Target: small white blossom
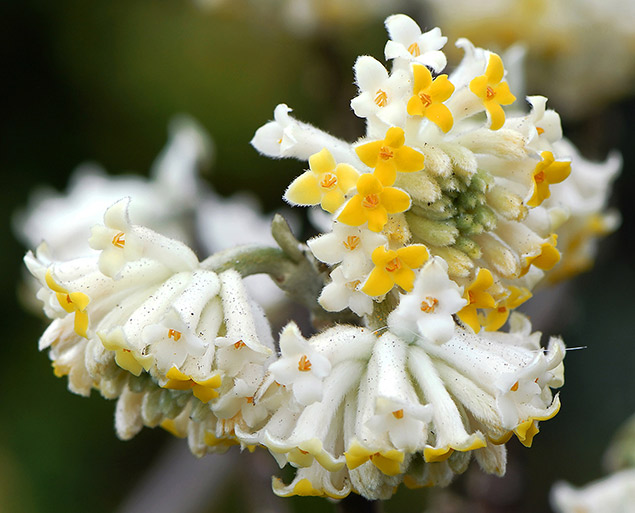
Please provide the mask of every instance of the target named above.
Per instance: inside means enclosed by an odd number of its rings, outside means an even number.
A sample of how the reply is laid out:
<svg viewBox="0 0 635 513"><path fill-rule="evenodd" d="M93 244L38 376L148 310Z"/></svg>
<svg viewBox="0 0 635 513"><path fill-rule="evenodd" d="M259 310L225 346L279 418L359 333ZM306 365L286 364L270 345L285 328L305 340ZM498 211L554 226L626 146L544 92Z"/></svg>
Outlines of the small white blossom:
<svg viewBox="0 0 635 513"><path fill-rule="evenodd" d="M331 365L328 359L316 351L304 338L295 324L291 323L284 328L279 340L281 356L277 361L270 365L269 370L277 382L290 388L299 404L307 405L321 399L323 381L330 373Z"/></svg>
<svg viewBox="0 0 635 513"><path fill-rule="evenodd" d="M354 278L369 272L372 268L371 254L375 248L386 244L387 240L384 235L364 228L345 225L335 221L332 226L332 232L310 239L307 244L316 258L321 261L330 265L341 263L341 268L344 276Z"/></svg>
<svg viewBox="0 0 635 513"><path fill-rule="evenodd" d="M414 339L420 336L438 343L442 343L452 338L456 324L452 316L468 303L462 296L462 288L449 278L447 273L448 267L446 262L438 257L432 257L419 272L414 284L413 291L400 297L399 305L391 314L388 320L389 329L405 339Z"/></svg>
<svg viewBox="0 0 635 513"><path fill-rule="evenodd" d="M387 60L398 58L416 62L428 66L438 73L446 66L447 60L444 53L440 51L447 41L447 37L441 35L441 29L435 28L423 34L417 23L409 17L401 14L388 16L385 23L390 38L385 47L385 56Z"/></svg>
<svg viewBox="0 0 635 513"><path fill-rule="evenodd" d="M349 308L358 315L367 315L372 312L373 304L373 300L366 294L360 291L360 287L365 277L363 276L348 278L344 275L344 271L341 267L337 267L330 275L332 281L324 287L318 301L323 308L328 311L340 311Z"/></svg>
<svg viewBox="0 0 635 513"><path fill-rule="evenodd" d="M366 118L370 121L376 117L388 126L403 125L407 114L406 109L406 101L411 92L412 86L408 73L402 70L397 70L390 76L382 64L370 56L362 56L357 59L354 67L356 83L361 93L351 101L351 106L356 115L361 118Z"/></svg>

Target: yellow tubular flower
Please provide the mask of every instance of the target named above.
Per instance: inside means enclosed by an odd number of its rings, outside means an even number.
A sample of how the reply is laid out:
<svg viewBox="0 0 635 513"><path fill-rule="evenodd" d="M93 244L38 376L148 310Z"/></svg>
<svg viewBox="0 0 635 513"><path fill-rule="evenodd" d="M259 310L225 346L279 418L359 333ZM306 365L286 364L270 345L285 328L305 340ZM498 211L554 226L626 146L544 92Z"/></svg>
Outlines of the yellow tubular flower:
<svg viewBox="0 0 635 513"><path fill-rule="evenodd" d="M367 173L361 175L357 182L357 194L348 201L337 218L338 221L351 226L359 226L367 222L370 230L376 232L381 231L387 222L388 215L406 211L410 206L410 198L408 194L399 189L391 187L385 187L380 180L373 175Z"/></svg>
<svg viewBox="0 0 635 513"><path fill-rule="evenodd" d="M428 258L429 254L425 246L418 243L395 250L388 250L383 246L377 247L373 252L371 257L375 267L371 272L361 290L369 296L380 296L388 292L396 284L407 291L412 291L415 277L414 269L421 267Z"/></svg>
<svg viewBox="0 0 635 513"><path fill-rule="evenodd" d="M560 252L556 249L557 239L557 234L552 234L546 242L541 245L540 253L534 256L525 258L526 262L521 272L521 276L527 273L531 265L533 265L538 268L546 271L552 269L560 260L561 256Z"/></svg>
<svg viewBox="0 0 635 513"><path fill-rule="evenodd" d="M500 105L508 105L514 102L516 98L510 91L509 86L506 82L502 82L504 74L504 67L501 59L496 53L491 53L487 68L485 74L475 78L470 82L469 87L472 92L481 99L487 111L491 121L490 130L497 130L501 128L505 121L505 113Z"/></svg>
<svg viewBox="0 0 635 513"><path fill-rule="evenodd" d="M391 186L395 181L397 172L415 172L424 169L424 156L418 151L410 147L404 145L405 141L405 137L403 129L399 127L390 127L386 133L384 140L369 142L356 147L355 150L362 162L370 167L375 169L374 174L385 186Z"/></svg>
<svg viewBox="0 0 635 513"><path fill-rule="evenodd" d="M359 176L358 172L351 166L347 164L337 164L328 149L325 148L309 158L309 165L310 169L295 179L285 193L284 198L293 205L315 205L320 203L323 209L331 213L335 212L345 201L345 195L355 184Z"/></svg>
<svg viewBox="0 0 635 513"><path fill-rule="evenodd" d="M427 118L434 123L445 133L449 131L453 124L453 119L452 114L448 107L441 104L451 96L455 89L453 84L448 80L448 76L444 74L439 76L433 80L430 72L426 66L415 64L413 68L414 80L413 95L408 102L407 107L408 114L415 116L421 116Z"/></svg>
<svg viewBox="0 0 635 513"><path fill-rule="evenodd" d="M487 331L496 331L504 325L510 315L510 311L516 308L532 297L532 293L527 288L511 286L509 288L510 292L509 296L497 304L496 307L489 311L487 314L484 326Z"/></svg>
<svg viewBox="0 0 635 513"><path fill-rule="evenodd" d="M221 377L217 374L204 381L198 381L183 373L173 366L166 375L169 381L162 388L178 390L185 390L192 389L193 395L203 402L206 403L220 395L215 389L219 388L221 384Z"/></svg>
<svg viewBox="0 0 635 513"><path fill-rule="evenodd" d="M347 467L352 470L360 466L370 460L380 471L387 475L393 476L402 473L401 464L404 460L404 453L398 450L391 450L373 453L355 441L348 450L344 453L346 460Z"/></svg>
<svg viewBox="0 0 635 513"><path fill-rule="evenodd" d="M565 180L571 172L571 162L559 162L555 160L552 152L548 151L541 152L542 161L538 163L533 173L533 193L531 197L527 202L527 206L534 207L539 206L544 200L550 197L549 185L559 183Z"/></svg>
<svg viewBox="0 0 635 513"><path fill-rule="evenodd" d="M52 291L56 293L56 297L61 307L68 313L75 313L74 324L74 329L77 334L87 339L88 315L85 311L91 299L85 294L81 292L70 292L59 285L55 282L51 274L50 270L47 270L45 277L46 284Z"/></svg>
<svg viewBox="0 0 635 513"><path fill-rule="evenodd" d="M477 309L484 308L494 308L496 304L494 299L490 293L485 291L493 285L493 276L489 270L481 268L478 273L473 283L468 286L463 297L468 300L468 304L461 310L457 313L458 317L476 333L480 332L480 325L477 314Z"/></svg>

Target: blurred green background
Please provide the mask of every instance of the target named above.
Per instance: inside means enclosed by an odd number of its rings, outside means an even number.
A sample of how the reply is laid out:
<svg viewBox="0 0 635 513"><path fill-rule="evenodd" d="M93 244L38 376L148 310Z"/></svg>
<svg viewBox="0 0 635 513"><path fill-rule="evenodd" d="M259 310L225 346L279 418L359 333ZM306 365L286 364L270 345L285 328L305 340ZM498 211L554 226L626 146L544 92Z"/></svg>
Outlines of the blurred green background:
<svg viewBox="0 0 635 513"><path fill-rule="evenodd" d="M210 182L224 195L244 188L256 191L269 211L281 207L280 193L303 166L295 161L274 161L259 156L248 144L256 128L271 118L275 105L283 101L295 109L295 116L353 141L364 129L347 106L354 93L352 66L357 55L369 54L381 59L385 37L381 19L366 25L338 25L302 38L286 31L274 11L266 15L236 8L202 11L190 2L138 0L82 1L8 0L0 6L5 93L2 114L2 226L5 234L2 255L2 306L5 313L2 346L0 441L0 512L115 512L158 458L171 438L160 430L145 430L131 442L117 441L113 427L113 404L95 395L89 400L68 393L65 380L54 378L47 355L37 352L37 341L45 323L20 309L16 294L24 250L10 234L11 213L25 205L30 190L43 182L63 190L71 171L84 160L100 162L109 172L146 172L166 140L167 123L174 114L190 113L212 134L217 150ZM563 408L556 418L544 424L530 451L511 441L512 467L506 481L487 479L481 487L477 469L457 481L456 491L476 497L515 487L509 503L496 510L483 498L484 511L546 512L549 486L558 478L581 484L602 475L601 456L616 428L635 411L635 348L632 323L635 285L633 206L635 143L632 121L635 115L634 100L625 100L588 119L565 125L565 131L588 157L603 158L609 148L618 147L626 162L613 199L624 215L621 231L606 240L594 271L575 280L544 330L563 335L569 347L589 346L566 356L567 383L561 393ZM247 461L214 503L201 505L201 511L253 511L243 491L252 489ZM430 492L401 490L383 509L404 512L424 511ZM331 511L335 506L318 498L286 500L289 511Z"/></svg>

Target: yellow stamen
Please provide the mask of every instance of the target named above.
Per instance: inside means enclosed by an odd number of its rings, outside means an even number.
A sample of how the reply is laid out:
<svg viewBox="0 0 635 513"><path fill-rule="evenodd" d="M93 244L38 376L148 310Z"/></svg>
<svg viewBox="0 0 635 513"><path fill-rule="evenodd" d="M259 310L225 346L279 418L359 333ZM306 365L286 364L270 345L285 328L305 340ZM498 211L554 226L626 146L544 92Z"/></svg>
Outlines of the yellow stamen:
<svg viewBox="0 0 635 513"><path fill-rule="evenodd" d="M387 94L384 90L379 89L376 94L376 96L374 102L380 107L384 107L387 103Z"/></svg>
<svg viewBox="0 0 635 513"><path fill-rule="evenodd" d="M113 237L112 242L113 245L119 248L124 248L125 244L125 235L123 232L119 232Z"/></svg>
<svg viewBox="0 0 635 513"><path fill-rule="evenodd" d="M402 266L401 262L399 258L395 258L391 260L390 260L385 267L385 271L391 272L398 271Z"/></svg>
<svg viewBox="0 0 635 513"><path fill-rule="evenodd" d="M298 366L299 371L303 372L310 371L312 365L310 361L306 355L302 355L302 356L299 361Z"/></svg>
<svg viewBox="0 0 635 513"><path fill-rule="evenodd" d="M346 240L342 242L347 249L352 251L356 249L359 245L361 241L360 237L356 236L348 236Z"/></svg>
<svg viewBox="0 0 635 513"><path fill-rule="evenodd" d="M429 296L427 296L421 303L421 310L426 313L433 313L435 309L439 302L436 298Z"/></svg>
<svg viewBox="0 0 635 513"><path fill-rule="evenodd" d="M178 331L173 329L169 329L168 332L168 338L172 338L175 340L173 341L177 341L181 338L182 334L182 333Z"/></svg>
<svg viewBox="0 0 635 513"><path fill-rule="evenodd" d="M543 183L545 179L545 175L544 171L541 171L535 175L534 178L535 182L538 184Z"/></svg>
<svg viewBox="0 0 635 513"><path fill-rule="evenodd" d="M540 136L541 135L546 131L544 129L540 127L536 127L537 132Z"/></svg>
<svg viewBox="0 0 635 513"><path fill-rule="evenodd" d="M418 95L421 101L424 106L424 108L426 108L432 104L432 100L430 96L429 95L422 92Z"/></svg>
<svg viewBox="0 0 635 513"><path fill-rule="evenodd" d="M496 96L496 92L494 90L491 86L487 86L486 91L486 97L489 101L490 100Z"/></svg>
<svg viewBox="0 0 635 513"><path fill-rule="evenodd" d="M384 160L388 160L394 157L394 153L390 148L386 146L382 146L380 149L379 153L379 157Z"/></svg>
<svg viewBox="0 0 635 513"><path fill-rule="evenodd" d="M403 409L398 409L400 410L393 411L392 414L394 417L398 419L402 419L404 415L404 413Z"/></svg>
<svg viewBox="0 0 635 513"><path fill-rule="evenodd" d="M419 46L416 42L414 42L408 47L408 51L415 57L417 57L421 55L421 52Z"/></svg>
<svg viewBox="0 0 635 513"><path fill-rule="evenodd" d="M356 291L361 282L360 280L354 280L356 281L351 281L346 283L346 286L349 290Z"/></svg>
<svg viewBox="0 0 635 513"><path fill-rule="evenodd" d="M252 404L253 406L254 402L254 397L252 396L245 398L248 404Z"/></svg>
<svg viewBox="0 0 635 513"><path fill-rule="evenodd" d="M375 208L380 204L380 200L378 195L373 193L371 194L366 195L362 201L362 206L365 208L371 209Z"/></svg>
<svg viewBox="0 0 635 513"><path fill-rule="evenodd" d="M320 186L325 189L331 189L335 187L336 186L338 181L336 176L335 175L330 173L326 173L322 179L320 183Z"/></svg>
<svg viewBox="0 0 635 513"><path fill-rule="evenodd" d="M240 340L235 343L234 344L235 349L240 349L246 345L242 340Z"/></svg>
<svg viewBox="0 0 635 513"><path fill-rule="evenodd" d="M512 387L509 389L514 392L518 390L519 386L519 382L517 380Z"/></svg>

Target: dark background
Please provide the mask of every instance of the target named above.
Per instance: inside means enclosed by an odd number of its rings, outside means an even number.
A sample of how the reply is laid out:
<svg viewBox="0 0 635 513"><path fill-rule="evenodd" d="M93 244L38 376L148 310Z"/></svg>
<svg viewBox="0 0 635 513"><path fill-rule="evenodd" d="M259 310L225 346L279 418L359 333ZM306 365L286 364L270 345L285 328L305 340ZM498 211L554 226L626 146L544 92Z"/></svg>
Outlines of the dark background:
<svg viewBox="0 0 635 513"><path fill-rule="evenodd" d="M258 155L248 144L256 128L271 118L275 105L283 101L295 109L295 116L353 141L364 128L347 107L354 94L352 66L357 55L369 54L381 59L386 36L380 19L368 25L333 26L324 32L301 38L286 31L272 11L269 16L234 10L202 11L187 2L138 0L82 1L9 0L0 6L3 86L1 170L5 185L0 189L3 235L1 304L4 315L0 352L0 512L97 513L114 512L165 450L171 438L160 430L145 430L131 442L117 441L113 427L113 404L94 394L90 401L67 392L65 379L54 378L47 355L37 352L37 339L46 324L21 309L16 293L25 249L11 236L10 219L36 185L46 183L63 190L72 169L85 160L100 162L110 173L146 172L166 140L168 122L174 114L189 113L211 133L218 150L209 182L224 195L240 189L254 189L269 211L281 207L280 193L303 166L293 161L272 161ZM552 420L541 424L541 432L530 451L511 440L511 469L506 481L483 479L475 468L454 487L458 494L488 504L487 494L510 495L499 509L484 505L485 511L548 511L547 494L552 482L562 478L579 485L603 475L600 458L616 428L635 411L633 312L635 283L632 202L634 161L633 100L624 99L573 123L564 122L566 132L588 157L603 158L610 147L620 149L626 162L612 201L624 216L619 232L605 240L595 269L571 282L560 301L549 306L550 316L533 320L549 334L562 334L569 347L588 346L566 355L566 384L561 393L562 411ZM253 485L249 475L249 456L244 457L214 501L200 506L200 511L258 511L243 493ZM402 490L384 506L385 511L423 511L431 493ZM331 511L334 506L320 499L295 499L285 501L291 511Z"/></svg>

